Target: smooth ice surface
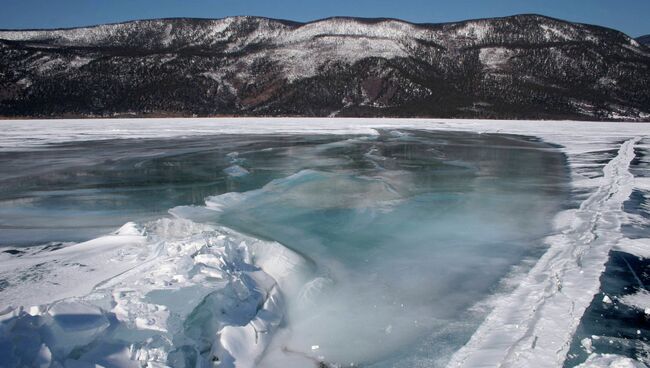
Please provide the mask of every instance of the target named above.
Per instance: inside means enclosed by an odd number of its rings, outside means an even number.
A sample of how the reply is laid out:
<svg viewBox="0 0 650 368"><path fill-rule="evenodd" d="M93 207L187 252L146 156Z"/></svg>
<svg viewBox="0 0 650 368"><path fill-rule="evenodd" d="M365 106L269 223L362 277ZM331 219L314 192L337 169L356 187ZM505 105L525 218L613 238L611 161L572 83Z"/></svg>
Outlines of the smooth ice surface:
<svg viewBox="0 0 650 368"><path fill-rule="evenodd" d="M249 174L236 155L236 149L258 150L299 145L304 139L287 136L264 137L256 136L250 138L227 135L217 138L192 136L169 139L127 139L69 142L61 142L27 149L28 145L8 151L7 142L0 136L0 237L0 246L14 245L36 245L53 241L78 242L109 233L130 221L154 220L166 214L168 209L178 205L201 204L207 196L225 192L255 188L271 179L293 173L300 164L301 157L286 157L283 172L262 166L243 183L236 178ZM278 153L271 151L263 154L271 158L277 155L288 156L283 147ZM332 136L317 138L328 142L334 140Z"/></svg>
<svg viewBox="0 0 650 368"><path fill-rule="evenodd" d="M19 165L4 165L13 183L41 183L46 191L27 190L27 202L19 189L8 192L3 220L8 222L3 267L0 348L8 366L84 365L127 366L141 361L171 366L315 366L318 362L380 366L444 366L453 354L451 365L526 367L531 363L561 366L582 313L599 289L599 278L611 249L634 249L638 256L644 255L644 238L629 239L619 230L632 219L621 210L633 191L648 187L629 167L650 128L641 124L415 120L237 119L173 120L109 121L99 126L80 121L46 122L2 122L7 128L0 137L5 163L23 154ZM124 142L113 139L127 136L139 142L123 149L125 156L103 172L122 172L118 187L138 190L113 207L130 209L126 219L107 221L84 235L44 244L72 231L48 229L37 219L22 232L18 225L27 203L35 209L60 208L84 192L74 192L62 201L47 202L53 172L44 165L40 182L22 168L38 150L45 158L84 146L87 139L102 139L112 157ZM92 167L110 162L91 155L83 165L67 165L74 155L51 161L80 176L63 175L63 187L93 176ZM157 174L164 184L180 170L190 183L201 177L213 187L191 193L183 183L149 187L147 181L135 186L128 179ZM128 171L158 158L145 158L135 146L151 144L160 148L160 167L145 172ZM526 134L560 145L569 162L569 173L556 150L524 138L484 133ZM585 365L638 364L624 357L595 354ZM572 208L555 215L563 201L565 175L572 178ZM57 277L77 284L59 287L68 293L58 302ZM127 221L133 221L112 234L98 237L102 227L115 229ZM104 211L107 202L93 201L94 210ZM181 168L205 167L203 176ZM173 218L159 218L171 206ZM31 231L41 239L20 235ZM267 133L283 134L269 141ZM164 193L180 194L171 201ZM18 247L41 242L42 246Z"/></svg>
<svg viewBox="0 0 650 368"><path fill-rule="evenodd" d="M433 349L455 350L479 320L469 309L496 288L500 279L527 258L539 254L538 241L550 232L549 220L562 203L565 170L563 157L548 147L516 138L484 135L412 131L405 135L387 131L371 139L351 140L318 147L317 151L325 158L346 158L338 166L324 170L307 169L269 183L259 190L208 197L205 208L179 207L170 211L180 218L218 223L261 238L275 240L296 251L315 264L314 272L296 295L288 294L287 326L275 343L273 352L286 351L285 358L277 352L261 362L262 366L284 366L284 359L306 358L340 364L374 364L378 366L409 366L413 364L441 364L445 357L432 354Z"/></svg>

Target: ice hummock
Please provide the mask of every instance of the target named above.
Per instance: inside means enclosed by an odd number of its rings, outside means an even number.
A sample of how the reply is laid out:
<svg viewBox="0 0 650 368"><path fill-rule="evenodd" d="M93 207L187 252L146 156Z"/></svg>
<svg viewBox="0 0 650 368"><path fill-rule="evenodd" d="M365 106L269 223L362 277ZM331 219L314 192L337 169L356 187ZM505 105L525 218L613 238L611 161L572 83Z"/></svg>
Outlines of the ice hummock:
<svg viewBox="0 0 650 368"><path fill-rule="evenodd" d="M191 361L217 359L225 366L236 361L238 367L252 367L264 350L283 318L283 298L279 288L288 291L301 274L309 270L302 257L276 243L260 241L226 229L196 224L186 220L163 219L148 225L146 231L148 243L159 249L158 256L135 264L127 271L113 270L114 276L89 291L77 289L78 297L52 302L45 298L39 301L43 306L35 309L7 308L2 314L0 346L4 352L2 359L3 365L19 367L32 364L33 357L67 366L82 366L89 363L112 366L138 366L142 363L156 362L179 366ZM108 252L92 255L98 258L112 257ZM50 253L52 258L62 260L58 250ZM24 288L33 287L33 283L25 282ZM25 338L31 341L25 346Z"/></svg>

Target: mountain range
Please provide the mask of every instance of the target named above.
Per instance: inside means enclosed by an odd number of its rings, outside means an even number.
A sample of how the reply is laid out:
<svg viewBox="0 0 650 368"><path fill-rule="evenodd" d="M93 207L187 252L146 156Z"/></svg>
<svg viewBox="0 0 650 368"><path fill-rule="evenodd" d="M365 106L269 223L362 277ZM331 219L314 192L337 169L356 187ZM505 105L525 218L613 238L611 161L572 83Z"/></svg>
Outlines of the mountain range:
<svg viewBox="0 0 650 368"><path fill-rule="evenodd" d="M597 26L573 23L538 15L521 15L441 24L415 24L395 19L330 18L306 23L247 16L218 19L169 19L145 20L72 29L0 31L0 116L12 118L208 116L332 116L607 120L650 121L650 49L647 36L636 40L618 31Z"/></svg>

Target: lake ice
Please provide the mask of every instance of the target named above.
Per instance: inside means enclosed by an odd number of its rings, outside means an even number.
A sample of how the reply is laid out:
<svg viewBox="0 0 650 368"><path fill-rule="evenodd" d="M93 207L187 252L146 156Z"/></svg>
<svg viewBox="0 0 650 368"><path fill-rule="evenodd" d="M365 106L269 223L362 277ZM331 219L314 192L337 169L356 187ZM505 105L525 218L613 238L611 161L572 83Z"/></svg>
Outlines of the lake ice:
<svg viewBox="0 0 650 368"><path fill-rule="evenodd" d="M315 366L428 367L493 365L492 361L518 366L540 354L549 358L549 366L562 366L578 322L596 293L608 252L624 238L644 245L643 224L631 238L620 231L628 178L627 166L646 142L640 138L595 128L588 140L535 125L529 134L502 121L490 129L478 123L458 128L429 122L404 126L398 121L370 121L364 124L315 123L313 130L271 119L262 131L252 132L229 125L187 121L192 130L147 129L141 124L90 129L83 136L70 129L81 122L70 121L28 143L17 128L1 137L0 247L0 366L100 366L247 367L311 367ZM571 364L629 359L573 347ZM560 320L567 298L583 310L551 333L543 324ZM644 349L606 351L640 360ZM512 340L509 351L522 350L515 357L498 353ZM643 281L629 294L644 292ZM520 344L533 337L535 347ZM555 350L564 338L567 348ZM538 309L537 319L526 317ZM641 335L633 343L645 344Z"/></svg>

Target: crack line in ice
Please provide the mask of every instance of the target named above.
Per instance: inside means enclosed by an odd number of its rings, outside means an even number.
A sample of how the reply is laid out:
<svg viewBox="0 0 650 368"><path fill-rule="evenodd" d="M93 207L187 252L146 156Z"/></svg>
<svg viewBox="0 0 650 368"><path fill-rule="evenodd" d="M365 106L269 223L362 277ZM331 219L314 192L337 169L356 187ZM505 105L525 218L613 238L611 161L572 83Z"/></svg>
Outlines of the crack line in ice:
<svg viewBox="0 0 650 368"><path fill-rule="evenodd" d="M626 266L637 282L639 286L641 289L645 289L645 286L643 282L634 270L632 266L630 264L625 257L621 257L619 256L618 258L623 260L626 265Z"/></svg>
<svg viewBox="0 0 650 368"><path fill-rule="evenodd" d="M629 171L630 162L635 158L634 147L642 139L638 137L623 142L617 154L603 169L604 177L598 189L586 199L575 213L573 223L560 234L549 237L545 241L551 246L514 292L501 300L465 346L454 355L448 367L554 367L562 365L574 332L586 308L599 289L599 279L608 258L609 252L621 239L620 227L625 215L622 210L623 204L631 195L633 187L633 176Z"/></svg>

